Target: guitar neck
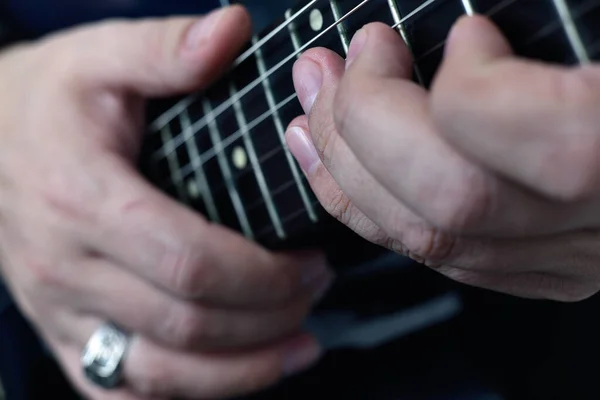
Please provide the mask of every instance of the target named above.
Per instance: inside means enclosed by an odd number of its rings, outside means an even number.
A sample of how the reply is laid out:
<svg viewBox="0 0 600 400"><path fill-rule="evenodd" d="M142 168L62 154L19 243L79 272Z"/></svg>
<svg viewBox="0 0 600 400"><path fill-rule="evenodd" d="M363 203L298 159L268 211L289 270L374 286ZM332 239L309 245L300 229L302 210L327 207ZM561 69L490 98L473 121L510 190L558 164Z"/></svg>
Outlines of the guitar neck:
<svg viewBox="0 0 600 400"><path fill-rule="evenodd" d="M445 40L452 25L460 15L474 12L487 15L501 28L519 55L565 65L576 65L600 59L600 0L319 0L302 2L261 34L254 37L230 71L207 91L183 98L153 101L149 109L149 131L141 156L141 166L149 180L176 199L201 212L213 221L225 225L267 245L278 245L304 232L326 217L305 178L285 145L284 134L287 124L294 118L303 113L296 98L291 75L293 63L306 48L324 46L345 57L351 37L366 23L376 21L395 26L414 54L414 82L428 88L441 61Z"/></svg>

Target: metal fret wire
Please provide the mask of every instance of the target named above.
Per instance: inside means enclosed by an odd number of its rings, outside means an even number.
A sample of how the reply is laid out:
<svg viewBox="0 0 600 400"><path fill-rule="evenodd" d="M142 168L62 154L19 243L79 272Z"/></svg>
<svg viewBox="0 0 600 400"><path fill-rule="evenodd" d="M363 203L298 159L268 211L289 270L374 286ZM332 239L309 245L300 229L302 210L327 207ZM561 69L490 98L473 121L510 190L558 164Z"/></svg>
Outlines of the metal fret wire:
<svg viewBox="0 0 600 400"><path fill-rule="evenodd" d="M150 124L149 129L151 133L156 133L176 118L193 103L199 98L199 93L195 93L185 97L163 113ZM278 33L303 14L312 5L321 0L313 0L296 13L288 18L279 26L272 31L264 38L241 55L235 60L231 68L234 68L245 61L249 57L253 55L259 43L263 46ZM221 0L221 5L224 7L230 4L228 0ZM252 53L249 52L254 49Z"/></svg>
<svg viewBox="0 0 600 400"><path fill-rule="evenodd" d="M600 0L590 0L572 11L572 17L574 21L578 20L594 9L600 2ZM556 30L564 28L561 21L554 21L541 28L539 32L547 32L544 35L534 34L535 40L539 40L548 34L555 32ZM490 17L501 11L518 0L504 0L486 14L486 16ZM306 211L302 208L282 218L282 222L286 223L298 217ZM600 53L600 39L592 44L588 50L590 58L597 53ZM258 238L262 237L272 232L274 228L271 226L267 226L257 233ZM280 193L293 185L293 182L288 182L273 190L273 193ZM255 202L250 204L246 211L249 213L254 209L260 206L264 201L259 199ZM527 42L528 47L536 42L531 40ZM400 22L391 27L397 28L403 23ZM270 151L266 156L273 156ZM317 200L313 205L320 205ZM239 175L241 178L245 173ZM553 26L553 30L548 28ZM440 47L439 44L435 46Z"/></svg>
<svg viewBox="0 0 600 400"><path fill-rule="evenodd" d="M235 133L216 145L215 147L201 154L201 164L205 164L221 152L231 146L234 142L242 137L241 128ZM263 122L287 105L298 96L293 94L281 102L272 110L267 111L248 124L248 130L254 129ZM165 185L182 183L194 173L194 165L190 163L182 167L180 177L173 181L167 181L163 182L163 186ZM489 18L519 0L505 0L489 11L487 15ZM556 29L562 28L560 21L553 21L545 26L539 31L545 33L544 36L551 33ZM262 156L259 160L261 164L278 154L284 148L278 147ZM589 11L592 0L574 11L574 18L581 17L582 12ZM417 61L422 59L433 52L429 50L418 56ZM235 176L236 180L250 173L246 170ZM442 41L434 46L433 49L438 49L444 45L446 41ZM218 194L224 187L223 185L214 189L213 193ZM537 41L543 37L535 33L534 37ZM393 28L397 28L402 22L394 24ZM416 12L414 11L402 20L404 20ZM531 45L531 41L526 44Z"/></svg>
<svg viewBox="0 0 600 400"><path fill-rule="evenodd" d="M238 92L237 99L240 99L244 97L281 68L309 47L319 39L336 27L362 8L366 4L373 0L364 0L356 6L354 8L313 38L303 46L253 81ZM189 129L181 133L175 137L169 150L174 151L182 145L187 140L193 137L197 132L206 127L210 120L205 116L199 120ZM212 118L215 119L225 112L231 109L233 105L233 99L228 99L215 108ZM169 154L164 145L160 149L153 154L151 159L154 161L161 161ZM429 0L423 5L428 5L439 0ZM423 6L418 8L424 8Z"/></svg>

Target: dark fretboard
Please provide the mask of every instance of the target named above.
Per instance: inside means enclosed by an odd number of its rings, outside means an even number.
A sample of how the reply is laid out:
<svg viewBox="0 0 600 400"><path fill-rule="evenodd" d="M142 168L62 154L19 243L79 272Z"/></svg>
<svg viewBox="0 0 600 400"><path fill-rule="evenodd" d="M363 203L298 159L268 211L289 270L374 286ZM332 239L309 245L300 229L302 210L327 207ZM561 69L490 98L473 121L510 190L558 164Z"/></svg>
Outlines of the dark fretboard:
<svg viewBox="0 0 600 400"><path fill-rule="evenodd" d="M250 43L233 70L206 92L183 98L151 102L149 116L151 124L141 159L142 170L152 182L166 192L204 214L210 219L239 231L251 238L270 245L282 243L318 222L324 215L305 179L285 145L284 132L288 123L302 112L295 95L291 75L293 62L306 47L325 46L344 56L352 35L367 22L380 21L395 27L412 49L415 61L415 81L428 87L441 60L446 36L455 20L463 14L474 12L488 15L498 24L520 55L555 63L574 65L600 59L600 0L369 0L322 0L314 2L303 1Z"/></svg>

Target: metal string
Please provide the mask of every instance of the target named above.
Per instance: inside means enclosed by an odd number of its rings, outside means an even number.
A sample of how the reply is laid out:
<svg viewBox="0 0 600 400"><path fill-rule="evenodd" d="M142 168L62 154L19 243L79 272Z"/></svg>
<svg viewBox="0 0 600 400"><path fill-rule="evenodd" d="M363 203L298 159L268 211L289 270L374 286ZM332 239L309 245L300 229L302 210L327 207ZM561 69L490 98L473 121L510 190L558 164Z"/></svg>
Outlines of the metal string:
<svg viewBox="0 0 600 400"><path fill-rule="evenodd" d="M242 89L234 96L225 101L215 108L210 118L205 116L186 129L175 137L167 150L164 145L151 156L151 161L161 161L171 153L175 151L188 140L193 137L196 133L204 128L211 122L215 120L223 113L231 109L236 101L238 101L245 96L293 59L311 46L315 42L347 19L352 15L358 11L365 5L372 0L364 0L305 44ZM430 4L438 0L429 0L424 4Z"/></svg>
<svg viewBox="0 0 600 400"><path fill-rule="evenodd" d="M561 28L562 30L562 24L558 21L552 21L542 28L527 41L526 40L525 46L533 45L537 41ZM573 10L573 19L579 19L596 7L600 2L600 0L591 0ZM504 0L486 14L489 18L518 0ZM271 193L274 195L281 193L294 185L295 181L291 180L275 188ZM288 222L298 217L304 213L305 208L301 208L283 218L283 222ZM250 213L264 203L264 199L259 198L253 203L249 204L246 208L246 212ZM590 46L590 56L593 56L596 52L600 52L600 39ZM273 227L269 225L257 234L258 237L264 236L273 231ZM266 154L263 158L268 159L283 149L280 147ZM237 175L235 179L239 179L251 171L247 170ZM223 187L219 187L213 192L217 194L222 191ZM419 57L419 59L423 58L425 54L431 54L431 49ZM312 205L319 205L318 200ZM400 23L393 25L399 27ZM436 48L441 47L439 43ZM264 161L261 157L261 163Z"/></svg>
<svg viewBox="0 0 600 400"><path fill-rule="evenodd" d="M277 112L297 98L297 95L294 93L276 105L273 110L268 110L252 121L244 129L240 129L220 142L215 144L213 148L200 154L200 165L204 165L208 162L231 146L244 135L246 131L250 131L254 129L263 122L271 117ZM195 172L193 163L189 163L181 169L181 179L177 179L177 183L181 183ZM518 0L505 0L492 9L487 15L489 17L502 10ZM425 3L417 9L416 9L405 17L398 23L393 26L397 27L402 23L408 21L420 12L427 3ZM270 152L260 160L266 160L275 154ZM421 59L431 52L431 49L417 58ZM439 44L435 45L434 48L439 48L446 42L444 41ZM198 161L194 164L198 166ZM165 184L169 184L168 180ZM282 148L277 149L282 151ZM242 173L237 176L242 176Z"/></svg>

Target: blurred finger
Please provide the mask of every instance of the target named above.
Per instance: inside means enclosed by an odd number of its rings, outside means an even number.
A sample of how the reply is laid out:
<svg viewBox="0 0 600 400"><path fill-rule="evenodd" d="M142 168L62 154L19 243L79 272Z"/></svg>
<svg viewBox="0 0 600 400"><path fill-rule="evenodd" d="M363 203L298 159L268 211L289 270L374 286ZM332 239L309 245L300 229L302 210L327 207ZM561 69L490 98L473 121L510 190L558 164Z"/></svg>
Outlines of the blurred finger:
<svg viewBox="0 0 600 400"><path fill-rule="evenodd" d="M272 253L226 228L208 223L203 217L173 200L141 180L137 172L121 160L112 159L103 168L106 178L106 197L96 200L97 208L91 209L80 229L81 234L87 245L97 252L109 258L117 265L122 265L155 285L168 291L181 298L201 300L215 304L236 307L277 307L288 302L300 293L311 289L316 281L330 273L323 254L310 252Z"/></svg>
<svg viewBox="0 0 600 400"><path fill-rule="evenodd" d="M321 350L313 337L307 334L299 334L265 347L261 347L243 352L215 353L203 353L175 352L159 346L140 336L133 335L123 364L124 386L143 398L209 398L214 399L229 398L263 389L275 383L287 375L294 374L312 365L321 356ZM101 322L93 318L87 318L71 324L73 346L82 349Z"/></svg>
<svg viewBox="0 0 600 400"><path fill-rule="evenodd" d="M564 302L577 302L588 298L597 293L598 288L596 283L584 282L559 275L539 272L508 273L471 271L448 267L441 267L436 270L444 275L458 282L468 285L519 297L540 300L548 300Z"/></svg>
<svg viewBox="0 0 600 400"><path fill-rule="evenodd" d="M409 80L410 68L405 66L408 52L400 37L386 26L375 24L366 26L351 44L351 49L361 46L360 51L353 50L357 55L342 80L335 99L334 113L339 134L349 146L356 157L372 176L400 201L408 206L431 225L441 230L459 234L499 236L527 236L559 232L578 227L581 222L580 214L569 207L545 200L503 180L460 154L441 138L431 118L428 93Z"/></svg>
<svg viewBox="0 0 600 400"><path fill-rule="evenodd" d="M83 29L78 36L66 36L76 48L68 46L69 51L76 53L79 61L75 70L68 69L69 77L65 77L77 82L87 82L96 86L119 90L129 90L146 97L168 96L192 92L206 86L223 72L229 65L251 34L251 23L249 13L241 6L237 5L218 9L206 15L197 17L180 17L147 19L94 24ZM72 58L72 54L62 57L58 54L57 59Z"/></svg>
<svg viewBox="0 0 600 400"><path fill-rule="evenodd" d="M225 308L174 298L162 291L111 263L101 259L90 259L79 267L87 272L86 279L79 293L75 293L77 308L82 314L102 315L130 331L138 333L167 346L182 350L189 350L252 347L282 338L299 330L315 299L331 284L332 276L324 276L321 281L315 283L314 291L306 291L277 308L261 310Z"/></svg>
<svg viewBox="0 0 600 400"><path fill-rule="evenodd" d="M597 110L600 105L600 68L593 65L569 68L516 58L501 33L488 19L478 16L462 18L453 29L448 40L446 54L438 76L432 90L432 110L436 125L446 140L470 158L546 196L562 200L581 200L600 192L600 114Z"/></svg>

